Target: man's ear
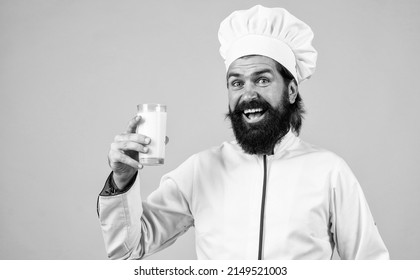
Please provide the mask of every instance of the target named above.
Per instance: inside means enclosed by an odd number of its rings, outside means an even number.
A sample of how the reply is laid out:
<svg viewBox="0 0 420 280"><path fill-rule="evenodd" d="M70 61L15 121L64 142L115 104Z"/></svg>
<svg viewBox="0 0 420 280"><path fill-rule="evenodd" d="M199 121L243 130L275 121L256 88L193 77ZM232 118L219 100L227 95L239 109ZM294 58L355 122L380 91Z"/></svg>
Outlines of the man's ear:
<svg viewBox="0 0 420 280"><path fill-rule="evenodd" d="M295 102L298 92L298 86L295 81L296 80L292 80L289 84L288 86L288 90L289 100L290 104L293 104Z"/></svg>

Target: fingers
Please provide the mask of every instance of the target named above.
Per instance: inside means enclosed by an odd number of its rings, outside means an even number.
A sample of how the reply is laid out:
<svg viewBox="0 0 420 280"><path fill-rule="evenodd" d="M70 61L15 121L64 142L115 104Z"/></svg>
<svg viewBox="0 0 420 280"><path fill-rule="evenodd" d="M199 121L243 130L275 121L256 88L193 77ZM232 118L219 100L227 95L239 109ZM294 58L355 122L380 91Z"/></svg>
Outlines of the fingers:
<svg viewBox="0 0 420 280"><path fill-rule="evenodd" d="M109 163L114 172L118 172L122 174L130 170L130 167L136 169L141 169L143 166L138 162L139 157L139 153L148 153L150 149L146 146L151 143L151 139L147 136L136 133L137 128L140 123L142 119L141 116L136 116L129 121L128 126L126 132L115 136L114 141L111 146L108 156ZM166 137L165 140L165 144L167 144L170 138Z"/></svg>
<svg viewBox="0 0 420 280"><path fill-rule="evenodd" d="M139 124L141 120L141 116L139 115L136 116L129 121L127 131L125 132L130 133L135 133L138 125Z"/></svg>
<svg viewBox="0 0 420 280"><path fill-rule="evenodd" d="M110 150L109 155L109 162L112 169L113 168L113 164L122 163L131 167L135 169L142 169L143 167L139 162L128 156L124 154L117 150Z"/></svg>
<svg viewBox="0 0 420 280"><path fill-rule="evenodd" d="M121 142L125 141L134 142L145 145L150 144L151 139L148 137L144 135L133 133L123 133L125 134L120 134L116 136L115 135L114 142Z"/></svg>
<svg viewBox="0 0 420 280"><path fill-rule="evenodd" d="M135 133L138 126L141 120L141 116L137 116L129 121L128 126L126 132L115 136L114 141L111 146L108 156L109 164L115 174L127 174L133 171L131 168L136 169L141 169L144 167L139 163L138 158L139 153L147 153L150 151L146 145L150 144L151 140L149 137Z"/></svg>
<svg viewBox="0 0 420 280"><path fill-rule="evenodd" d="M148 147L147 147L136 142L122 141L120 142L113 142L111 145L111 150L120 151L135 151L143 153L147 153L149 151Z"/></svg>

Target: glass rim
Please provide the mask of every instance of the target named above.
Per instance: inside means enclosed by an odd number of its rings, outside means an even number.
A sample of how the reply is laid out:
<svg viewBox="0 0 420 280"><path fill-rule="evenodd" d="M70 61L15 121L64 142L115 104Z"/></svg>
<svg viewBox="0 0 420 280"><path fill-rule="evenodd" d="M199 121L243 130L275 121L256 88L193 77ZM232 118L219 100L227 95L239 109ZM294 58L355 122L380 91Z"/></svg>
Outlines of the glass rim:
<svg viewBox="0 0 420 280"><path fill-rule="evenodd" d="M137 105L137 110L140 112L156 111L161 112L166 112L167 106L163 104L155 103L143 103Z"/></svg>

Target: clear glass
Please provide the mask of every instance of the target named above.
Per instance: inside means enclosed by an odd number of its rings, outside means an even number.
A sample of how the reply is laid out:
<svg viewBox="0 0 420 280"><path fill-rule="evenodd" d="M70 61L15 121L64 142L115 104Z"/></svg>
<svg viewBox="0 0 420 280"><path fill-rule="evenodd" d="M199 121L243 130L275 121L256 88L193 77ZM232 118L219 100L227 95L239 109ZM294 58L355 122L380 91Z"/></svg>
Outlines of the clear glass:
<svg viewBox="0 0 420 280"><path fill-rule="evenodd" d="M144 135L150 138L151 140L150 144L147 146L149 150L147 153L139 153L139 160L142 165L160 165L164 164L165 156L166 123L167 119L166 105L160 104L138 104L137 107L138 113L142 118L137 128L137 133Z"/></svg>

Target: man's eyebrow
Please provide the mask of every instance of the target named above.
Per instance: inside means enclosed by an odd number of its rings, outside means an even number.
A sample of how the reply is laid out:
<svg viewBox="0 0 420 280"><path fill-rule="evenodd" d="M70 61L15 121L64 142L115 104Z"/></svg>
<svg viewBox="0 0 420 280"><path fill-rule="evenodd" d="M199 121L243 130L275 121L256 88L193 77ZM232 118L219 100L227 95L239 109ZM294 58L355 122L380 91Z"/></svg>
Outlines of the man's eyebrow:
<svg viewBox="0 0 420 280"><path fill-rule="evenodd" d="M256 72L252 73L252 76L258 76L266 73L273 74L274 74L273 70L268 68L266 69L262 69ZM238 77L242 76L241 74L234 72L229 72L226 79L229 79L231 77Z"/></svg>
<svg viewBox="0 0 420 280"><path fill-rule="evenodd" d="M266 68L268 69L263 69L259 71L253 73L252 75L254 76L258 76L266 73L273 74L274 74L273 70Z"/></svg>
<svg viewBox="0 0 420 280"><path fill-rule="evenodd" d="M226 79L229 79L231 77L238 77L242 76L238 73L233 72L229 72L227 75Z"/></svg>

